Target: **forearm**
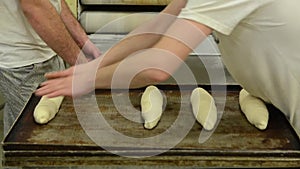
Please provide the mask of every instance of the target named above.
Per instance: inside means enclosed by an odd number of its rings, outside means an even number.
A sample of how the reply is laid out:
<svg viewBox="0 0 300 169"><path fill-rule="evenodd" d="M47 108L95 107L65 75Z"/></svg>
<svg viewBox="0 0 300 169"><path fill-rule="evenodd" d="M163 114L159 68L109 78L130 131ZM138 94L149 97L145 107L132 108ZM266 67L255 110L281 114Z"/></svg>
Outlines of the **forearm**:
<svg viewBox="0 0 300 169"><path fill-rule="evenodd" d="M66 0L62 0L62 10L60 16L70 34L80 48L82 48L87 41L89 39L84 30L81 26L80 24L73 15L65 1Z"/></svg>
<svg viewBox="0 0 300 169"><path fill-rule="evenodd" d="M190 52L194 49L212 32L212 29L202 24L182 19L177 19L170 27L162 38L151 48L134 53L120 62L114 64L109 66L99 68L96 77L96 88L135 88L158 83L167 80L172 75L188 56ZM184 31L190 32L188 34Z"/></svg>
<svg viewBox="0 0 300 169"><path fill-rule="evenodd" d="M159 41L162 36L168 29L173 23L176 19L181 10L186 4L186 0L173 0L162 12L153 19L147 23L143 24L128 34L123 40L113 47L110 51L106 53L105 57L101 63L102 67L118 62L125 58L131 54L140 50L150 48Z"/></svg>
<svg viewBox="0 0 300 169"><path fill-rule="evenodd" d="M45 42L51 48L61 57L68 63L72 65L75 64L80 53L80 49L74 41L70 34L63 23L58 13L49 1L32 1L20 0L20 4L25 15L30 23L37 33ZM80 62L85 62L84 57L82 57Z"/></svg>
<svg viewBox="0 0 300 169"><path fill-rule="evenodd" d="M136 88L146 86L150 84L156 84L163 81L167 80L183 62L183 60L170 51L162 49L151 48L133 54L128 57L120 62L98 69L96 75L95 88Z"/></svg>
<svg viewBox="0 0 300 169"><path fill-rule="evenodd" d="M100 64L100 68L114 64L118 62L119 62L127 57L131 54L138 51L152 47L155 43L157 43L161 36L160 35L146 34L140 34L142 35L129 36L125 38L119 42L115 45L103 55L102 60Z"/></svg>
<svg viewBox="0 0 300 169"><path fill-rule="evenodd" d="M98 70L96 74L95 84L95 88L100 89L118 89L137 88L149 85L158 83L158 80L153 78L153 76L151 76L151 70L144 70L138 73L137 72L137 67L127 67L121 64L121 62L118 62L111 65L105 67ZM132 76L136 73L137 73L136 76ZM156 69L152 69L153 72ZM156 72L159 73L161 72Z"/></svg>
<svg viewBox="0 0 300 169"><path fill-rule="evenodd" d="M149 34L132 36L131 38L137 38L136 44L130 44L130 38L128 41L124 40L120 44L124 43L124 45L115 46L112 50L106 53L103 57L94 60L88 63L79 65L71 68L65 71L49 74L45 77L51 79L41 85L43 86L37 91L37 95L46 95L53 97L60 95L75 96L86 94L95 88L136 88L158 83L167 80L177 69L184 61L191 51L203 41L212 31L212 29L200 23L189 20L179 19L175 19L162 36L160 36L158 41L154 41L151 45L142 38ZM173 0L177 2L183 2L186 0ZM124 59L117 57L119 53ZM116 58L108 60L112 56ZM145 49L142 47L149 46ZM140 48L145 50L137 50Z"/></svg>

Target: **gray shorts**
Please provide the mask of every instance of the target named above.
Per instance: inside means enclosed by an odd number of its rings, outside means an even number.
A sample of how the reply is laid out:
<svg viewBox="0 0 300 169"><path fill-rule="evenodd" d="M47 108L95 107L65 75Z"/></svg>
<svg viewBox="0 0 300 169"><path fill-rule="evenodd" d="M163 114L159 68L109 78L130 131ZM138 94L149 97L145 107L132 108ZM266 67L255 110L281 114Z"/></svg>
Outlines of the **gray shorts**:
<svg viewBox="0 0 300 169"><path fill-rule="evenodd" d="M3 132L5 136L12 125L33 93L37 88L41 82L45 81L44 73L60 70L63 70L65 67L64 63L60 57L54 57L42 63L38 63L23 67L7 69L5 68L0 68L0 89L4 96L6 101L4 109L3 122L4 127Z"/></svg>

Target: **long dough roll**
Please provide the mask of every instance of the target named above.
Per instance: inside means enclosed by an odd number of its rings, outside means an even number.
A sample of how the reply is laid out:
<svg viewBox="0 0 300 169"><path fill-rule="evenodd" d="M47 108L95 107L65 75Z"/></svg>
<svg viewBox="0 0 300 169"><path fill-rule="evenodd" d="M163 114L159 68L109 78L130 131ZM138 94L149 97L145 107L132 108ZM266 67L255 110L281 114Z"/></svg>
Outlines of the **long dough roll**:
<svg viewBox="0 0 300 169"><path fill-rule="evenodd" d="M157 87L153 86L148 86L144 92L141 99L141 103L142 117L144 120L144 127L147 129L153 129L158 123L161 117L163 109L163 96L159 89Z"/></svg>
<svg viewBox="0 0 300 169"><path fill-rule="evenodd" d="M64 98L63 96L56 97L52 98L48 98L43 96L40 100L35 109L33 115L36 122L40 124L45 124L47 123L54 118L57 113Z"/></svg>
<svg viewBox="0 0 300 169"><path fill-rule="evenodd" d="M239 97L239 101L242 112L244 113L248 121L252 124L257 128L261 130L262 130L266 129L268 122L269 117L269 113L265 104L261 99L255 97L250 94L244 89L243 88L240 92Z"/></svg>
<svg viewBox="0 0 300 169"><path fill-rule="evenodd" d="M191 95L190 101L191 101L193 113L197 121L202 125L204 129L208 130L212 130L214 127L217 121L217 109L213 98L207 91L202 88L199 87L199 88L194 89Z"/></svg>

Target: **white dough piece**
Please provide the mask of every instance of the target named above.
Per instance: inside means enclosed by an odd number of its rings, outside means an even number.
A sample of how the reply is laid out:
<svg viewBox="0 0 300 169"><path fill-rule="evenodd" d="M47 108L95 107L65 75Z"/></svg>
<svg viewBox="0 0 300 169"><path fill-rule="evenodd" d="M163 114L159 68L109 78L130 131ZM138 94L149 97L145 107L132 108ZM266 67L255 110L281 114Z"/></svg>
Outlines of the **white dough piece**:
<svg viewBox="0 0 300 169"><path fill-rule="evenodd" d="M48 98L43 96L40 100L35 109L33 115L36 122L40 124L45 124L47 123L54 118L57 113L64 98L63 96L56 97L52 98Z"/></svg>
<svg viewBox="0 0 300 169"><path fill-rule="evenodd" d="M217 110L214 99L213 98L207 91L202 88L199 87L195 89L192 92L190 100L191 102L193 113L197 121L202 125L204 129L208 130L212 130L214 127L217 121Z"/></svg>
<svg viewBox="0 0 300 169"><path fill-rule="evenodd" d="M142 114L141 112L142 117L144 120L144 127L147 129L153 129L158 123L161 117L163 109L163 96L159 89L157 87L153 86L148 86L144 92L141 99L141 108Z"/></svg>
<svg viewBox="0 0 300 169"><path fill-rule="evenodd" d="M269 117L269 113L265 104L262 100L249 94L245 89L243 89L240 91L239 98L239 103L242 111L245 115L248 121L252 124L257 128L261 130L262 130L266 129L268 122Z"/></svg>

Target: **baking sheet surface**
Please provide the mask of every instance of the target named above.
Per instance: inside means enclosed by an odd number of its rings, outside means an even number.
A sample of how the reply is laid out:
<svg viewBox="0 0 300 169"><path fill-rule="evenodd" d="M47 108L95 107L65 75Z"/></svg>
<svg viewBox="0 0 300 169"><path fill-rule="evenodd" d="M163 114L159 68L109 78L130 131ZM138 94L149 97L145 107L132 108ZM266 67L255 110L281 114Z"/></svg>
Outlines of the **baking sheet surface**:
<svg viewBox="0 0 300 169"><path fill-rule="evenodd" d="M270 112L270 119L268 127L266 131L260 131L248 123L245 117L240 111L238 103L238 94L239 88L234 87L233 89L228 89L226 100L225 112L224 112L220 122L216 129L209 139L203 143L199 143L198 139L202 128L200 124L195 123L187 135L173 150L186 151L225 153L243 153L248 154L252 152L266 154L278 153L284 150L288 155L289 151L296 152L300 152L300 145L299 140L295 133L281 112L271 106L268 107ZM94 151L103 149L90 139L82 128L78 120L73 104L72 98L65 98L59 111L56 117L46 125L38 125L33 120L32 114L35 106L39 100L34 94L4 141L4 151L29 150L49 150L53 151L72 150ZM102 114L107 121L109 125L119 132L127 136L137 138L144 138L158 135L170 128L176 119L180 108L180 103L183 102L182 106L182 110L185 117L189 118L193 116L189 100L191 90L188 89L181 91L168 88L160 87L165 94L168 101L164 112L160 122L156 128L152 130L145 130L142 124L130 121L122 116L117 110L112 101L112 95L110 90L96 90L96 98ZM143 89L129 90L129 95L130 101L136 110L140 110L140 100ZM119 148L118 143L111 144L103 142L103 146L110 146L114 145ZM85 107L87 103L83 102L76 103ZM123 91L120 91L115 94L123 95ZM126 110L126 105L118 105ZM123 148L133 148L131 147L120 147ZM136 116L141 116L137 112Z"/></svg>

